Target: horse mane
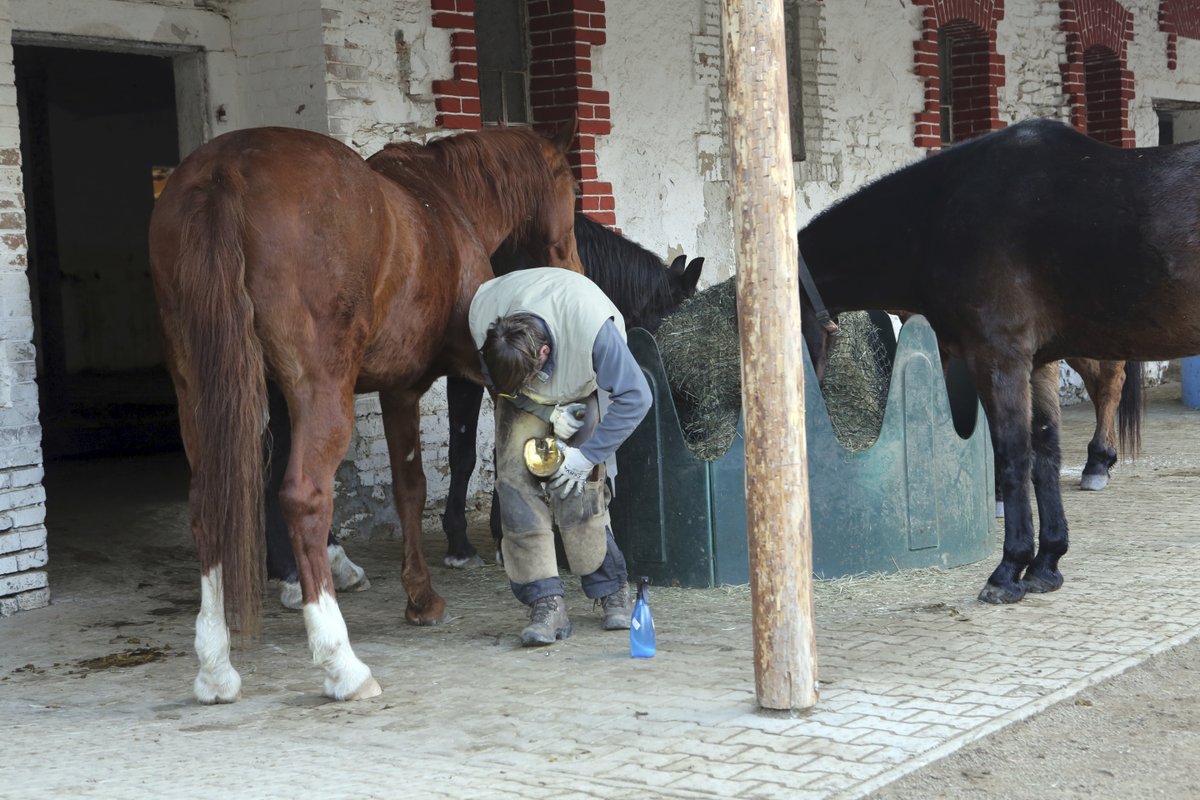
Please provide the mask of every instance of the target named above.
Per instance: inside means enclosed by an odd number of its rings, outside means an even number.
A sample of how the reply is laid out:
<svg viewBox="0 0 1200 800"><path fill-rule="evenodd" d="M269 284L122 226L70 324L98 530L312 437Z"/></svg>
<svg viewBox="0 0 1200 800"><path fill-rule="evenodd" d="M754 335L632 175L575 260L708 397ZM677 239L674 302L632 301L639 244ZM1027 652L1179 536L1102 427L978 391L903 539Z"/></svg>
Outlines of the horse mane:
<svg viewBox="0 0 1200 800"><path fill-rule="evenodd" d="M651 311L657 318L674 309L678 302L672 291L672 283L668 269L657 256L639 244L611 230L583 214L577 213L575 219L576 246L587 276L600 287L624 316L627 327L645 327Z"/></svg>
<svg viewBox="0 0 1200 800"><path fill-rule="evenodd" d="M530 220L540 218L543 209L558 202L552 193L555 186L556 171L546 159L544 149L550 142L531 128L497 128L478 132L470 132L435 140L426 146L463 191L464 199L499 204L500 216L513 224L513 240L521 245L530 240ZM561 163L566 167L565 157Z"/></svg>

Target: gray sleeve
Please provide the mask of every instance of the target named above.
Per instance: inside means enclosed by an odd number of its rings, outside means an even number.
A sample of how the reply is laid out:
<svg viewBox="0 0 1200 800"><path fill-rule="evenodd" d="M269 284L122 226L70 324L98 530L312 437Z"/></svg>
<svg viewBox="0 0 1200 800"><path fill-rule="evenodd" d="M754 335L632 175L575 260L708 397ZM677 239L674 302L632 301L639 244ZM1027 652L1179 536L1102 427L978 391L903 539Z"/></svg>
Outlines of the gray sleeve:
<svg viewBox="0 0 1200 800"><path fill-rule="evenodd" d="M609 320L602 327L593 345L592 356L598 386L610 394L611 404L593 434L580 448L583 455L594 464L608 459L634 430L645 416L651 406L651 392L645 376L613 322Z"/></svg>

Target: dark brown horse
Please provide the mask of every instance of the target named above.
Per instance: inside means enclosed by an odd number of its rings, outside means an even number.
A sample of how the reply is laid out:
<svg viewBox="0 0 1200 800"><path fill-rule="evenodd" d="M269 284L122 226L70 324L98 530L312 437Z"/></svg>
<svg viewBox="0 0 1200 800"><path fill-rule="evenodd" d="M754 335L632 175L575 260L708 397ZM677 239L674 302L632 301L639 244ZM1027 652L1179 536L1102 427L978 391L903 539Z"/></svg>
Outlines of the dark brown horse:
<svg viewBox="0 0 1200 800"><path fill-rule="evenodd" d="M990 421L1006 515L1003 557L979 595L987 603L1013 603L1027 593L1055 591L1064 581L1058 565L1069 544L1060 493L1058 359L1074 356L1103 360L1162 360L1200 352L1200 144L1124 150L1100 143L1060 123L1034 119L972 140L899 170L854 193L813 220L800 234L800 248L829 311L895 307L925 314L948 353L964 359ZM815 364L824 361L829 342L807 297L802 306L806 338ZM1028 485L1031 477L1039 511L1039 533L1035 543Z"/></svg>
<svg viewBox="0 0 1200 800"><path fill-rule="evenodd" d="M181 431L191 469L190 515L201 566L201 606L195 640L201 667L193 688L200 702L230 702L240 693L240 677L229 662L229 621L248 634L256 628L261 600L264 432L267 414L266 378L279 385L291 413L291 449L279 497L298 561L306 626L314 660L326 670L325 693L337 699L364 698L380 693L369 669L353 654L335 597L326 545L332 510L333 475L351 440L354 393L379 391L404 547L402 579L409 598L405 618L416 625L442 621L446 604L432 588L421 548L421 517L426 493L419 439L419 399L436 378L450 373L480 380L478 360L465 319L475 289L492 275L488 256L514 234L544 261L581 271L573 235L574 180L564 154L572 132L551 142L528 130L505 129L444 139L425 146L400 143L366 160L332 138L295 129L263 128L224 134L197 150L176 169L156 206L150 225L151 271L179 404Z"/></svg>

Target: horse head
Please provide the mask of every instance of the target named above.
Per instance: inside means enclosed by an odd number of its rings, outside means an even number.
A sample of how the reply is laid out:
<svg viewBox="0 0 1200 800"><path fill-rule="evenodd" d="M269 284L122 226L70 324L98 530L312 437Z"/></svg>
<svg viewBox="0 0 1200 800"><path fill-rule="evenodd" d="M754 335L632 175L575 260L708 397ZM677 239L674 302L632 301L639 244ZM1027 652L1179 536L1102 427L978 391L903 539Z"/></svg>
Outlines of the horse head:
<svg viewBox="0 0 1200 800"><path fill-rule="evenodd" d="M583 274L584 266L577 251L575 236L575 202L578 186L567 157L576 131L576 120L561 126L555 137L541 141L541 151L552 180L542 200L540 218L531 220L531 228L526 233L525 248L537 264L563 267Z"/></svg>

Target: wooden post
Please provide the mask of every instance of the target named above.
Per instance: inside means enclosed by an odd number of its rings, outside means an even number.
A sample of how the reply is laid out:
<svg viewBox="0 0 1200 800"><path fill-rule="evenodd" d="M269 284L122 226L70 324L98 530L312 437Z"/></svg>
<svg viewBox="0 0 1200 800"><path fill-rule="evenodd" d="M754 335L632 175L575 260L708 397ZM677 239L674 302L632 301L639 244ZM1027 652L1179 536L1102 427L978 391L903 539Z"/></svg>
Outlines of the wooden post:
<svg viewBox="0 0 1200 800"><path fill-rule="evenodd" d="M813 617L811 523L808 500L803 369L797 262L796 211L790 140L782 0L723 0L724 57L729 96L728 119L732 147L734 212L737 240L737 285L745 422L746 490L757 702L766 709L803 709L817 703L815 635Z"/></svg>

